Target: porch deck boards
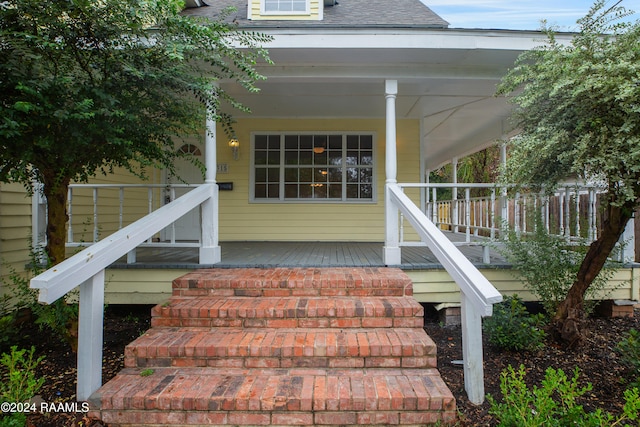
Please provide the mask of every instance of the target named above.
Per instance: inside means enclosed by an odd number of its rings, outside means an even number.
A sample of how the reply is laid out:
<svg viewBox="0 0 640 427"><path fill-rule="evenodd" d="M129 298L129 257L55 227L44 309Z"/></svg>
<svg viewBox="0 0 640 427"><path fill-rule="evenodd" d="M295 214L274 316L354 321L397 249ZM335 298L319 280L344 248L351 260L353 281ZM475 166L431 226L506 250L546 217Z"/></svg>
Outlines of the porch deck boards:
<svg viewBox="0 0 640 427"><path fill-rule="evenodd" d="M241 242L221 242L222 261L214 266L218 268L236 268L305 267L383 267L383 242L277 242L243 241ZM137 259L135 264L126 264L126 259L122 258L113 265L117 268L181 268L198 266L198 248L171 248L143 247L137 249ZM404 246L402 250L402 263L399 267L406 270L417 269L438 269L443 268L431 251L423 246ZM474 265L483 266L482 246L465 246L458 247L462 252ZM491 249L491 262L493 266L505 264L505 260L496 252ZM464 241L464 235L446 233L452 241Z"/></svg>

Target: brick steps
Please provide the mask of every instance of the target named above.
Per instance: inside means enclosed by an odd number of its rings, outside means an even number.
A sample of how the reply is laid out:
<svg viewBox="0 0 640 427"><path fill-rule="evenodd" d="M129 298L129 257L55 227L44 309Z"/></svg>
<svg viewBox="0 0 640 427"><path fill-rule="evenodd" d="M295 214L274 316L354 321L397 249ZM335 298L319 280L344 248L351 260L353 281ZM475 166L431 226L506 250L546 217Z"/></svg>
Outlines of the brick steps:
<svg viewBox="0 0 640 427"><path fill-rule="evenodd" d="M158 328L148 331L125 348L125 367L174 366L248 368L280 368L303 367L329 368L348 367L379 367L436 368L436 351L434 342L423 332L414 328L348 329L278 329L274 330L221 328L206 330L199 328Z"/></svg>
<svg viewBox="0 0 640 427"><path fill-rule="evenodd" d="M423 330L423 308L412 298L412 282L401 270L387 268L277 269L217 269L196 271L174 280L172 299L152 309L152 328L125 348L125 369L90 397L91 415L99 417L110 426L275 425L285 426L308 425L337 426L360 425L428 425L455 421L455 400L436 371L436 346Z"/></svg>
<svg viewBox="0 0 640 427"><path fill-rule="evenodd" d="M94 401L99 399L103 410L119 408L118 412L104 412L103 421L123 425L146 425L151 419L157 419L168 425L190 425L202 423L249 425L270 425L425 424L437 422L440 418L440 411L452 408L451 394L435 369L347 369L293 369L269 370L259 369L157 368L150 376L140 376L140 369L126 369L93 396Z"/></svg>
<svg viewBox="0 0 640 427"><path fill-rule="evenodd" d="M284 328L362 328L376 327L388 328L423 327L423 307L412 298L400 297L380 297L362 296L357 298L351 297L306 297L292 296L262 297L257 300L253 297L221 296L210 296L206 297L173 297L168 303L152 309L151 327L207 327Z"/></svg>
<svg viewBox="0 0 640 427"><path fill-rule="evenodd" d="M173 296L234 296L257 297L297 296L403 296L412 295L412 284L409 277L394 269L372 268L292 269L288 268L254 269L225 269L197 270L173 281Z"/></svg>

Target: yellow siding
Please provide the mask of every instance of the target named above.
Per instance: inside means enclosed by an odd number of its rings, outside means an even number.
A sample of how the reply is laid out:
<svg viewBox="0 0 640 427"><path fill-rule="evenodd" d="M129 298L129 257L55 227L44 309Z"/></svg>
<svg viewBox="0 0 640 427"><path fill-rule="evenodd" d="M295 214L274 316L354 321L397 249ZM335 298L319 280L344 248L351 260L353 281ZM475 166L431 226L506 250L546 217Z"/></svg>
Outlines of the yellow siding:
<svg viewBox="0 0 640 427"><path fill-rule="evenodd" d="M221 141L218 148L218 162L228 164L228 173L217 174L218 182L233 181L233 191L220 191L220 237L221 241L269 240L292 241L301 240L324 241L384 241L385 131L385 120L356 119L306 120L275 120L251 119L239 121L234 127L241 146L239 160L233 160L230 149ZM376 198L375 203L249 203L251 133L260 131L317 132L338 132L357 131L374 133L376 140L375 158ZM397 129L399 170L397 179L401 182L419 182L419 122L415 120L399 120Z"/></svg>
<svg viewBox="0 0 640 427"><path fill-rule="evenodd" d="M157 304L165 302L171 295L172 289L171 284L173 279L189 273L192 270L172 269L153 270L145 269L110 269L106 271L105 280L105 303L110 304Z"/></svg>
<svg viewBox="0 0 640 427"><path fill-rule="evenodd" d="M438 303L460 303L460 292L458 287L446 271L435 270L433 271L406 271L414 283L414 296L419 302ZM640 300L640 296L638 292L639 280L639 268L621 268L612 279L606 293L600 297L606 299ZM503 294L508 295L516 294L527 301L533 301L537 299L525 288L521 281L517 280L511 269L481 269L481 273Z"/></svg>
<svg viewBox="0 0 640 427"><path fill-rule="evenodd" d="M158 270L146 269L109 269L106 275L105 297L108 304L155 304L162 303L170 297L172 280L189 272L189 270L173 269ZM414 283L414 296L419 302L432 303L460 303L459 289L447 272L442 270L414 271L406 271ZM503 294L516 294L525 300L530 301L536 300L513 275L511 270L505 269L485 269L480 270L495 287ZM613 299L636 300L640 298L638 291L639 269L627 268L619 270L611 285L616 288L612 293L603 297L606 299Z"/></svg>
<svg viewBox="0 0 640 427"><path fill-rule="evenodd" d="M311 0L310 5L309 14L285 14L281 15L269 14L262 14L261 9L261 0L250 0L251 9L250 14L252 20L320 20L322 15L322 10L323 4L318 0Z"/></svg>
<svg viewBox="0 0 640 427"><path fill-rule="evenodd" d="M0 295L6 291L6 284L11 270L24 273L26 265L29 261L29 249L31 242L31 199L21 184L0 184Z"/></svg>

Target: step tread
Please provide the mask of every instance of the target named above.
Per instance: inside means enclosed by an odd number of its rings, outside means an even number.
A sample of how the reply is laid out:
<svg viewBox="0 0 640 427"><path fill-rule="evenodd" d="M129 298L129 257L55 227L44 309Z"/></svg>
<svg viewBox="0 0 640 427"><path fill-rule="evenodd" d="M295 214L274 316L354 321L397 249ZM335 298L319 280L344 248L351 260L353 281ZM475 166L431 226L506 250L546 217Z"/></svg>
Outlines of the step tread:
<svg viewBox="0 0 640 427"><path fill-rule="evenodd" d="M387 296L389 297L364 296L359 298L347 297L336 297L332 298L322 297L289 296L256 298L252 297L224 296L212 296L208 297L172 297L167 303L155 306L152 310L152 316L157 317L218 318L303 318L326 317L423 317L424 309L414 298Z"/></svg>
<svg viewBox="0 0 640 427"><path fill-rule="evenodd" d="M185 295L198 296L211 294L253 296L272 296L288 294L330 296L335 295L345 295L362 296L370 294L382 296L386 295L409 296L413 294L411 279L400 269L394 268L305 268L298 269L278 268L262 269L258 268L246 269L203 269L192 272L173 280L173 292L174 296Z"/></svg>
<svg viewBox="0 0 640 427"><path fill-rule="evenodd" d="M156 328L148 331L125 348L125 367L170 366L219 366L242 367L274 367L311 366L320 367L355 366L436 367L436 345L424 330L416 328L342 329L331 328L321 329L284 329L268 330L264 328L247 329L243 328Z"/></svg>
<svg viewBox="0 0 640 427"><path fill-rule="evenodd" d="M455 408L455 400L436 369L310 369L306 368L282 369L156 368L151 375L141 376L142 369L125 368L112 380L91 396L89 400L91 405L102 410L127 410L131 409L193 411L325 411L447 410Z"/></svg>

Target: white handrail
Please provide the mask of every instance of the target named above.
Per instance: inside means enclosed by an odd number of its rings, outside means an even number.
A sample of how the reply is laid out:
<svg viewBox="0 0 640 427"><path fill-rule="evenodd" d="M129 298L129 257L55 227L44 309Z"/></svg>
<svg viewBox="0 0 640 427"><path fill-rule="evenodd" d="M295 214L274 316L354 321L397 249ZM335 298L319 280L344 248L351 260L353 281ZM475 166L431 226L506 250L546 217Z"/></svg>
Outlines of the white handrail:
<svg viewBox="0 0 640 427"><path fill-rule="evenodd" d="M461 292L461 311L465 390L470 401L475 404L481 404L484 400L483 355L482 346L482 317L491 315L493 304L502 301L502 296L496 289L434 224L402 190L401 185L388 183L386 187L387 191L387 199L404 217L412 226L460 288ZM399 220L388 216L386 227L388 232L386 246L390 246L395 239L388 231L398 229L390 222Z"/></svg>
<svg viewBox="0 0 640 427"><path fill-rule="evenodd" d="M202 205L203 212L212 217L216 215L214 203L217 198L217 184L204 184L175 200L60 263L32 279L30 283L31 288L40 289L38 301L49 305L79 286L80 290L79 300L77 394L77 400L85 400L101 386L102 366L104 283L105 269L114 262L157 233L198 206ZM200 252L201 260L216 260L217 230L214 230L216 224L203 224L203 237Z"/></svg>
<svg viewBox="0 0 640 427"><path fill-rule="evenodd" d="M104 269L155 234L205 201L213 196L211 186L203 185L181 197L177 200L158 209L146 216L87 248L30 280L31 288L40 289L39 302L48 304L52 303L72 290L81 283L89 279L99 271Z"/></svg>

